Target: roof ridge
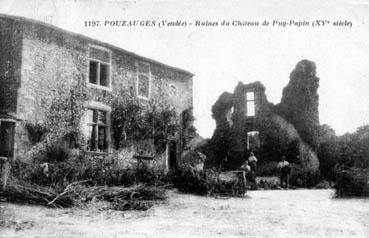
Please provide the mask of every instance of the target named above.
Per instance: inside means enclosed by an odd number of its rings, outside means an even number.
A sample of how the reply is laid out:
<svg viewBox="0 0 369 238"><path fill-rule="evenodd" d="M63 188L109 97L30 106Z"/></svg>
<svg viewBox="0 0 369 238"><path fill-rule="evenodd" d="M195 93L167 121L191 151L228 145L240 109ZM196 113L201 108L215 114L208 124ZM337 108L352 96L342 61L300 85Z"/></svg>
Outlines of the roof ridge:
<svg viewBox="0 0 369 238"><path fill-rule="evenodd" d="M153 59L146 57L142 56L114 45L110 43L104 42L82 34L80 33L73 32L51 24L37 20L24 17L11 15L0 13L0 18L6 18L11 19L16 21L20 21L27 22L40 25L46 27L57 30L75 37L83 38L83 39L97 43L106 47L114 49L123 53L128 54L134 57L140 58L146 61L163 66L164 67L180 72L187 74L191 76L195 75L189 71L176 67L165 64Z"/></svg>

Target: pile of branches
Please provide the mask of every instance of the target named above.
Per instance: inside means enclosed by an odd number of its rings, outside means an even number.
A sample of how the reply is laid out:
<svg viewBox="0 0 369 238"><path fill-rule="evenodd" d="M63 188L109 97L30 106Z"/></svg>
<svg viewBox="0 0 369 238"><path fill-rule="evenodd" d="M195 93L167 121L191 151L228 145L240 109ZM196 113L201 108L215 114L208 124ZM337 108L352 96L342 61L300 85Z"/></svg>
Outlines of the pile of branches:
<svg viewBox="0 0 369 238"><path fill-rule="evenodd" d="M63 189L58 192L53 187L45 187L34 184L12 177L9 179L5 190L0 191L0 197L6 198L9 201L29 204L40 205L58 208L65 208L75 206L82 206L90 201L105 201L110 202L110 208L116 210L146 210L153 206L156 202L166 200L166 192L165 188L151 187L140 184L129 187L118 187L96 186L89 187L85 186L89 180L78 181L71 183Z"/></svg>
<svg viewBox="0 0 369 238"><path fill-rule="evenodd" d="M369 197L369 168L364 169L362 168L345 168L340 170L336 174L337 178L336 185L336 195L340 197L345 196L364 196Z"/></svg>
<svg viewBox="0 0 369 238"><path fill-rule="evenodd" d="M49 206L60 208L70 207L74 205L77 195L73 193L71 188L76 185L87 181L80 181L72 183L65 187L63 192L59 193L50 187L49 188L41 186L18 179L14 177L10 177L6 186L5 189L0 191L0 197L4 197L9 201L21 203L36 204L38 205Z"/></svg>
<svg viewBox="0 0 369 238"><path fill-rule="evenodd" d="M114 187L102 186L88 187L82 188L80 193L82 200L87 201L96 200L101 201L105 201L110 202L110 208L115 210L119 210L123 211L128 210L146 210L152 207L157 202L165 200L167 197L165 188L156 187L143 185L144 184L140 184L129 187Z"/></svg>

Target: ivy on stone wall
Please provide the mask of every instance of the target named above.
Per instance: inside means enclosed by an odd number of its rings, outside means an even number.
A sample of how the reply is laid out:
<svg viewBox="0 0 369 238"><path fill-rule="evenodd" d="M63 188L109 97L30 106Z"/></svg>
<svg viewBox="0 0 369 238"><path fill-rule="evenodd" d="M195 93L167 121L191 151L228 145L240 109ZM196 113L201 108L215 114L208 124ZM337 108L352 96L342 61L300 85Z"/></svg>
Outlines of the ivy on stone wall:
<svg viewBox="0 0 369 238"><path fill-rule="evenodd" d="M164 151L167 143L175 134L179 130L178 118L177 114L173 108L158 103L153 100L147 103L143 103L128 92L123 91L112 98L112 105L111 120L115 144L115 148L118 149L126 145L128 141L133 140L153 139L157 152L160 153Z"/></svg>
<svg viewBox="0 0 369 238"><path fill-rule="evenodd" d="M111 122L112 126L115 148L118 149L123 146L129 140L134 140L141 139L144 133L143 122L143 116L142 118L143 111L143 107L141 106L139 101L128 92L123 90L113 97L112 102Z"/></svg>
<svg viewBox="0 0 369 238"><path fill-rule="evenodd" d="M283 89L283 93L281 103L277 105L277 109L278 113L294 125L303 140L315 150L318 148L319 113L318 109L319 101L318 91L319 83L319 79L316 75L316 66L314 62L307 60L300 60L290 75L290 80L287 86Z"/></svg>
<svg viewBox="0 0 369 238"><path fill-rule="evenodd" d="M25 127L28 133L28 137L30 141L33 145L37 143L41 142L42 139L48 131L48 130L43 123L33 122L34 123L26 122L25 125Z"/></svg>
<svg viewBox="0 0 369 238"><path fill-rule="evenodd" d="M195 118L193 114L193 108L191 107L189 108L188 108L181 113L181 117L182 119L181 123L182 141L182 145L184 149L187 149L189 146L190 141L198 135L197 132L196 127L195 129L194 122Z"/></svg>
<svg viewBox="0 0 369 238"><path fill-rule="evenodd" d="M238 109L246 106L245 89L245 85L239 83L235 89L233 94L226 92L222 93L212 107L212 115L216 122L216 128L212 137L209 141L205 153L208 157L207 164L211 167L221 166L225 164L236 164L242 161L238 158L245 159L248 151L246 140L248 131L255 130L259 131L260 137L261 147L258 152L259 161L268 160L279 160L281 155L287 155L290 161L298 160L301 162L307 161L310 167L316 168L319 163L315 154L318 143L319 114L318 110L319 98L317 90L319 86L319 79L316 75L316 67L314 62L307 60L303 60L298 62L295 68L291 73L288 85L284 88L281 103L275 106L269 103L264 94L259 98L260 102L257 115L253 119L246 117L244 110ZM248 89L260 88L264 91L264 86L259 82L247 84ZM231 116L230 114L232 105L235 109Z"/></svg>
<svg viewBox="0 0 369 238"><path fill-rule="evenodd" d="M68 141L70 147L83 147L84 141L83 134L80 127L82 118L84 114L84 104L86 100L86 86L82 80L77 80L76 84L58 84L50 90L43 93L36 98L37 111L42 117L26 122L26 128L29 134L31 141L38 142L31 150L31 155L35 156L46 152L48 148L62 141ZM43 95L48 93L51 94L47 96Z"/></svg>
<svg viewBox="0 0 369 238"><path fill-rule="evenodd" d="M167 143L169 142L169 140L174 138L176 133L179 129L178 117L176 112L174 108L167 105L158 104L151 100L148 110L144 113L144 126L148 134L147 133L148 138L153 138L155 146L158 153L161 153L165 151Z"/></svg>

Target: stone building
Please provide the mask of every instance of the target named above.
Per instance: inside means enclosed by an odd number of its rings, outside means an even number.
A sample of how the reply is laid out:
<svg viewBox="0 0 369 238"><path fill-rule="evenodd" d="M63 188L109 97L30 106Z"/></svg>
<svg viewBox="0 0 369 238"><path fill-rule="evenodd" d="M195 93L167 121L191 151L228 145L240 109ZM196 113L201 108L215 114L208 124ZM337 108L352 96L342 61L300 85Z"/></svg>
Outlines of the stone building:
<svg viewBox="0 0 369 238"><path fill-rule="evenodd" d="M251 151L256 152L260 163L278 161L281 155L286 155L291 162L295 162L314 171L320 167L316 152L318 140L319 117L318 106L319 97L317 92L319 84L319 79L316 75L316 63L306 60L299 61L291 73L288 85L284 88L281 102L275 105L267 101L264 84L258 81L246 84L239 82L232 93L225 92L221 94L212 108L213 117L216 122L216 127L213 136L205 150L208 157L207 167L222 167L226 169L236 169L245 161Z"/></svg>
<svg viewBox="0 0 369 238"><path fill-rule="evenodd" d="M85 104L86 114L81 124L90 140L98 141L98 145L86 149L97 154L109 154L112 150L113 137L111 132L110 117L111 106L107 98L117 90L125 89L133 93L140 101L145 102L152 100L174 107L178 115L193 105L192 73L135 54L115 46L74 33L40 22L23 18L4 15L0 15L0 114L0 156L17 157L24 155L31 145L24 122L42 120L38 107L44 97L51 97L59 85L72 88L80 82L86 86L88 99ZM166 169L176 164L176 157L181 154L180 135L175 139L161 157L159 163Z"/></svg>

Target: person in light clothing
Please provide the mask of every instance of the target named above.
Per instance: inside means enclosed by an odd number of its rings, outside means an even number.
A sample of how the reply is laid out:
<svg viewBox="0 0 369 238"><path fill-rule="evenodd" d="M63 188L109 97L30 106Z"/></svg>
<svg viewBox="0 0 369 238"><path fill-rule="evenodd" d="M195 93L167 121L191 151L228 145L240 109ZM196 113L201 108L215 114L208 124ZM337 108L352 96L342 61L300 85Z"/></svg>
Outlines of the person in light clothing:
<svg viewBox="0 0 369 238"><path fill-rule="evenodd" d="M252 171L255 172L256 172L256 168L257 162L258 161L253 152L251 152L249 157L248 158L248 164L249 164Z"/></svg>
<svg viewBox="0 0 369 238"><path fill-rule="evenodd" d="M249 165L247 159L241 166L242 174L242 178L243 184L245 189L249 189L249 186L247 181L248 181L247 177L250 173L251 169Z"/></svg>
<svg viewBox="0 0 369 238"><path fill-rule="evenodd" d="M248 163L250 167L251 171L250 172L250 181L253 188L254 189L256 189L256 173L257 161L258 161L256 157L252 151L251 152L248 158Z"/></svg>
<svg viewBox="0 0 369 238"><path fill-rule="evenodd" d="M281 160L278 164L277 167L280 172L280 183L282 188L288 189L288 183L289 177L291 170L290 164L289 163L286 159L286 156L283 155L281 158Z"/></svg>

